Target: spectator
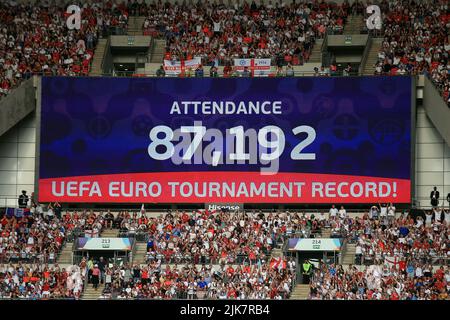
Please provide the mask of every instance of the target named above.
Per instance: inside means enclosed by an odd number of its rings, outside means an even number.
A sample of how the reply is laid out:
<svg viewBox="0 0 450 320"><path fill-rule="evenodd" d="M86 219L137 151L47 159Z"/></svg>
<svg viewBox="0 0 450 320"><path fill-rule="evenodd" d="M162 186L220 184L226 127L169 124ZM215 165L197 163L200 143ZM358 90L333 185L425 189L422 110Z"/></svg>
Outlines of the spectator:
<svg viewBox="0 0 450 320"><path fill-rule="evenodd" d="M100 280L100 272L101 272L99 268L98 264L95 264L93 269L92 270L92 278L93 288L98 289L98 285Z"/></svg>
<svg viewBox="0 0 450 320"><path fill-rule="evenodd" d="M290 64L288 64L286 68L286 76L289 77L293 77L294 75L294 70L292 65Z"/></svg>
<svg viewBox="0 0 450 320"><path fill-rule="evenodd" d="M336 76L337 74L337 66L335 62L332 62L330 66L330 75L332 76Z"/></svg>
<svg viewBox="0 0 450 320"><path fill-rule="evenodd" d="M218 70L216 66L212 66L210 69L210 77L218 77Z"/></svg>
<svg viewBox="0 0 450 320"><path fill-rule="evenodd" d="M439 191L437 191L437 187L434 187L430 194L430 198L431 200L430 202L432 207L437 207L439 204Z"/></svg>
<svg viewBox="0 0 450 320"><path fill-rule="evenodd" d="M350 63L348 63L346 67L345 69L344 67L343 74L345 76L350 76L352 71L352 67Z"/></svg>
<svg viewBox="0 0 450 320"><path fill-rule="evenodd" d="M163 66L161 65L159 69L156 72L156 76L159 77L165 77L165 71Z"/></svg>
<svg viewBox="0 0 450 320"><path fill-rule="evenodd" d="M203 77L204 75L203 67L204 66L200 65L196 68L195 73L195 77Z"/></svg>
<svg viewBox="0 0 450 320"><path fill-rule="evenodd" d="M331 219L335 219L338 213L338 209L334 206L336 205L332 205L332 206L329 211L329 218Z"/></svg>
<svg viewBox="0 0 450 320"><path fill-rule="evenodd" d="M244 67L244 69L242 73L241 74L242 77L250 77L251 75L250 70L249 72L248 67Z"/></svg>
<svg viewBox="0 0 450 320"><path fill-rule="evenodd" d="M62 213L61 215L62 210L62 206L61 205L59 202L56 202L53 204L54 212L59 221L62 217Z"/></svg>
<svg viewBox="0 0 450 320"><path fill-rule="evenodd" d="M450 191L447 195L447 199L446 197L448 204L449 202L449 210L450 208Z"/></svg>
<svg viewBox="0 0 450 320"><path fill-rule="evenodd" d="M302 269L303 283L308 284L310 281L310 276L313 270L313 266L312 265L308 259L306 259L302 265Z"/></svg>
<svg viewBox="0 0 450 320"><path fill-rule="evenodd" d="M18 200L19 208L26 208L28 203L29 199L28 195L27 195L25 190L22 190L22 194L19 196Z"/></svg>
<svg viewBox="0 0 450 320"><path fill-rule="evenodd" d="M105 215L105 227L111 229L113 228L114 215L110 212L110 210L109 209Z"/></svg>

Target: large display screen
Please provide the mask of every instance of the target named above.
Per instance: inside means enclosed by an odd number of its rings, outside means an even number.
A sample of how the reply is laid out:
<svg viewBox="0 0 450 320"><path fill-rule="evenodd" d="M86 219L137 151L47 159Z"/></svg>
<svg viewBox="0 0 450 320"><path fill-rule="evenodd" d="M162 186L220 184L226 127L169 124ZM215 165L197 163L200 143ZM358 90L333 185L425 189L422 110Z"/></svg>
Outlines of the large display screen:
<svg viewBox="0 0 450 320"><path fill-rule="evenodd" d="M103 78L43 77L42 92L40 135L39 201L69 202L186 203L342 203L410 202L412 79L408 77L313 77L291 78Z"/></svg>

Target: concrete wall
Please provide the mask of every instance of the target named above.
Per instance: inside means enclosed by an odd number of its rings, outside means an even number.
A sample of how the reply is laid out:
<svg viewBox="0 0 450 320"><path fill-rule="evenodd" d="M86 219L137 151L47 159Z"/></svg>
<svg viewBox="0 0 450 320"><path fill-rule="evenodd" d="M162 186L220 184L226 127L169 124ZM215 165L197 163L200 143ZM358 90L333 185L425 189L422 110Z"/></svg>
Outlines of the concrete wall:
<svg viewBox="0 0 450 320"><path fill-rule="evenodd" d="M450 147L450 109L447 104L442 97L440 93L435 87L433 83L426 77L424 77L423 104L424 107L431 121L437 129L446 142Z"/></svg>
<svg viewBox="0 0 450 320"><path fill-rule="evenodd" d="M36 132L36 117L34 111L5 134L0 136L0 207L7 206L17 206L17 198L20 194L22 190L26 190L29 195L34 191L35 173L35 154Z"/></svg>
<svg viewBox="0 0 450 320"><path fill-rule="evenodd" d="M444 204L443 200L450 191L450 148L445 142L440 134L428 117L423 106L418 106L417 111L416 150L416 165L415 170L416 180L415 188L416 200L420 201L420 206L430 207L430 203L429 194L435 185L440 193L440 204ZM447 201L444 205L448 206Z"/></svg>
<svg viewBox="0 0 450 320"><path fill-rule="evenodd" d="M328 35L327 40L327 46L330 47L335 47L333 46L342 47L357 47L355 46L365 47L367 43L368 39L368 35L363 35L353 34L351 35ZM346 43L346 38L349 38L347 37L351 37L351 43Z"/></svg>
<svg viewBox="0 0 450 320"><path fill-rule="evenodd" d="M34 84L33 79L35 78L31 78L21 83L19 87L15 89L9 94L5 97L0 100L0 136L7 131L13 127L16 123L22 119L27 115L34 110L35 106Z"/></svg>

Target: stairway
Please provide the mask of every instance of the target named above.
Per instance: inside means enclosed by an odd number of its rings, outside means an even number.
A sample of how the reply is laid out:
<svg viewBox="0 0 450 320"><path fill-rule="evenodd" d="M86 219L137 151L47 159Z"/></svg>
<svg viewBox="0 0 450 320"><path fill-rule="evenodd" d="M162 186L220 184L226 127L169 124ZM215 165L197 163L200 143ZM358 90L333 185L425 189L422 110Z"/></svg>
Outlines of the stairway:
<svg viewBox="0 0 450 320"><path fill-rule="evenodd" d="M367 58L365 64L362 69L362 75L374 75L375 71L375 65L378 59L378 54L381 48L383 40L383 38L372 38L370 41L369 46L370 46Z"/></svg>
<svg viewBox="0 0 450 320"><path fill-rule="evenodd" d="M142 16L130 16L128 20L128 35L134 36L139 35L143 35L143 31L142 28L146 17Z"/></svg>
<svg viewBox="0 0 450 320"><path fill-rule="evenodd" d="M322 50L321 52L323 41L325 40L321 39L316 39L316 41L312 49L311 54L309 58L308 62L315 63L321 63L322 61Z"/></svg>
<svg viewBox="0 0 450 320"><path fill-rule="evenodd" d="M347 265L354 264L355 262L355 254L356 244L353 244L347 243L342 262L342 265Z"/></svg>
<svg viewBox="0 0 450 320"><path fill-rule="evenodd" d="M146 263L147 243L143 242L136 242L135 249L135 250L133 253L133 264L144 264Z"/></svg>
<svg viewBox="0 0 450 320"><path fill-rule="evenodd" d="M98 42L95 50L92 64L91 69L89 73L89 76L101 76L103 73L102 67L103 59L107 45L108 39L106 38L100 38Z"/></svg>
<svg viewBox="0 0 450 320"><path fill-rule="evenodd" d="M310 290L310 285L308 284L297 284L292 293L290 297L290 299L297 300L307 300L309 296Z"/></svg>
<svg viewBox="0 0 450 320"><path fill-rule="evenodd" d="M104 229L101 233L101 235L99 236L106 238L113 238L118 237L119 232L118 229Z"/></svg>
<svg viewBox="0 0 450 320"><path fill-rule="evenodd" d="M154 39L154 42L153 47L151 51L151 55L150 62L153 63L162 63L164 58L164 56L166 49L166 41L163 39Z"/></svg>
<svg viewBox="0 0 450 320"><path fill-rule="evenodd" d="M88 284L84 291L82 297L81 295L81 300L98 300L98 299L102 293L103 289L104 291L105 285L103 284L99 284L97 290L94 289L92 284Z"/></svg>
<svg viewBox="0 0 450 320"><path fill-rule="evenodd" d="M66 242L64 247L57 260L58 265L66 265L64 264L72 265L73 261L73 253L72 249L73 245L73 242Z"/></svg>
<svg viewBox="0 0 450 320"><path fill-rule="evenodd" d="M359 34L360 34L363 29L364 31L365 24L364 17L361 15L352 15L350 16L349 16L343 30L344 35Z"/></svg>

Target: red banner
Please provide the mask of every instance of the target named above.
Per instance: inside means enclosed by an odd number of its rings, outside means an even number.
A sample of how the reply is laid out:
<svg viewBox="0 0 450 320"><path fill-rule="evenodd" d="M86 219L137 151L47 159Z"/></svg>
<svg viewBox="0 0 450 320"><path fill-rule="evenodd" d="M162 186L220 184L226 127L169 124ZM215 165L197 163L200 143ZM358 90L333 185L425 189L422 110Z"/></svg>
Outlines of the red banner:
<svg viewBox="0 0 450 320"><path fill-rule="evenodd" d="M278 173L274 175L263 175L258 172L171 172L169 173L140 173L40 179L40 186L39 201L44 202L54 201L65 202L110 202L141 203L145 202L164 203L240 202L245 203L371 203L384 202L409 203L410 181L402 179L393 179L343 175L288 173Z"/></svg>

